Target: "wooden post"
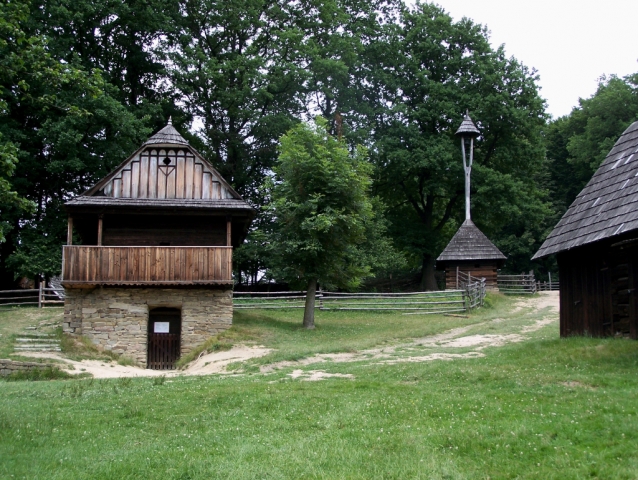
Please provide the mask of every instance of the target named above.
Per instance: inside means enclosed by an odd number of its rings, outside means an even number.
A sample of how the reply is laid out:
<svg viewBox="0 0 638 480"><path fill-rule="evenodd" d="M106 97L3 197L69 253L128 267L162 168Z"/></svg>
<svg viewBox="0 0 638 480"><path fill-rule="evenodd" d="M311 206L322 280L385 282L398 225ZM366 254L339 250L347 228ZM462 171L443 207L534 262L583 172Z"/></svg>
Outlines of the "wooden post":
<svg viewBox="0 0 638 480"><path fill-rule="evenodd" d="M552 288L552 283L551 272L548 272L549 278L549 289L551 292Z"/></svg>
<svg viewBox="0 0 638 480"><path fill-rule="evenodd" d="M40 280L39 284L38 303L38 308L42 308L43 304L43 287L42 280Z"/></svg>
<svg viewBox="0 0 638 480"><path fill-rule="evenodd" d="M67 239L67 245L71 246L72 245L73 227L73 219L69 215L68 220Z"/></svg>
<svg viewBox="0 0 638 480"><path fill-rule="evenodd" d="M227 223L226 234L227 232L226 239L226 246L231 246L232 244L232 236L231 225L232 225L231 221L231 217L227 217Z"/></svg>
<svg viewBox="0 0 638 480"><path fill-rule="evenodd" d="M102 246L103 228L103 216L101 213L98 218L98 225L97 242L97 246Z"/></svg>
<svg viewBox="0 0 638 480"><path fill-rule="evenodd" d="M458 291L459 287L459 266L456 266L456 288Z"/></svg>

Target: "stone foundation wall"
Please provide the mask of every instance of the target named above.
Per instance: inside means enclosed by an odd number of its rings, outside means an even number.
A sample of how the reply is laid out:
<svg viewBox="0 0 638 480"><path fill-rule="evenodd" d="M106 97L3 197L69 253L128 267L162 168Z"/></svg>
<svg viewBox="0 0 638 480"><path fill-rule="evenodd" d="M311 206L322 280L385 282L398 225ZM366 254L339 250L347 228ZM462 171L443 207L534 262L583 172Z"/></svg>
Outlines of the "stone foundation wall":
<svg viewBox="0 0 638 480"><path fill-rule="evenodd" d="M0 359L0 376L8 376L16 372L32 370L41 370L52 367L58 368L58 365L46 363L26 362L7 359Z"/></svg>
<svg viewBox="0 0 638 480"><path fill-rule="evenodd" d="M178 289L170 288L99 287L92 289L66 288L65 307L63 330L68 333L88 337L99 347L134 359L141 365L145 366L147 361L147 336L149 311L158 307L180 308L181 312L181 355L186 354L212 336L232 326L232 290L223 287L191 288Z"/></svg>

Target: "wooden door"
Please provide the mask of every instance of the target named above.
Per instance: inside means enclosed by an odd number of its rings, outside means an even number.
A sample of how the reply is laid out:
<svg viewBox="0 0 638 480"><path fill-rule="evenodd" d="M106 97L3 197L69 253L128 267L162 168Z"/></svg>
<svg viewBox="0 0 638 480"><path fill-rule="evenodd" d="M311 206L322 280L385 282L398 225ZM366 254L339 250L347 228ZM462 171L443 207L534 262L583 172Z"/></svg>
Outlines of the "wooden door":
<svg viewBox="0 0 638 480"><path fill-rule="evenodd" d="M176 368L176 363L180 356L181 313L178 309L164 308L159 308L150 311L149 315L148 330L148 357L147 368L157 370L171 370Z"/></svg>

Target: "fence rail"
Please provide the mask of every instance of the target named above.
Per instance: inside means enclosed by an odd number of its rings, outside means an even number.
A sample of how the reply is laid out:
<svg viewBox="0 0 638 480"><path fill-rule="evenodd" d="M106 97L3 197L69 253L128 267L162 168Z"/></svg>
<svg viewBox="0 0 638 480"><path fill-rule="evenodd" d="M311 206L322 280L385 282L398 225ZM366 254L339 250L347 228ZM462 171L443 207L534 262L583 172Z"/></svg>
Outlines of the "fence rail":
<svg viewBox="0 0 638 480"><path fill-rule="evenodd" d="M546 282L542 282L538 281L536 284L536 287L537 291L556 291L560 290L559 286L560 288L559 282L555 281Z"/></svg>
<svg viewBox="0 0 638 480"><path fill-rule="evenodd" d="M537 285L533 273L528 274L516 275L498 275L497 284L500 292L507 294L535 294L537 291Z"/></svg>
<svg viewBox="0 0 638 480"><path fill-rule="evenodd" d="M413 315L432 314L440 314L462 312L482 305L485 294L485 282L483 278L464 289L428 292L390 293L349 293L320 291L316 293L315 304L316 309L328 311L398 311ZM234 292L233 304L235 309L268 309L305 308L306 291L295 291L293 292Z"/></svg>
<svg viewBox="0 0 638 480"><path fill-rule="evenodd" d="M44 287L42 286L37 289L30 289L8 290L0 291L0 307L9 306L23 306L36 305L40 308L49 305L60 305L64 304L64 288Z"/></svg>

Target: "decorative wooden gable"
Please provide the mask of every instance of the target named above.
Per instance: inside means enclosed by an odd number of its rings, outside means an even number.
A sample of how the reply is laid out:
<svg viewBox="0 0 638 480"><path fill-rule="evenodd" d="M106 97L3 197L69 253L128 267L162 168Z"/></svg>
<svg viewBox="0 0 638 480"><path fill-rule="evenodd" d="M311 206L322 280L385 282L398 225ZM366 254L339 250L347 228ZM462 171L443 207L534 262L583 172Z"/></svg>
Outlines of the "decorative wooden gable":
<svg viewBox="0 0 638 480"><path fill-rule="evenodd" d="M169 122L166 127L149 139L144 146L122 164L113 172L90 190L86 195L116 198L147 199L180 199L213 200L233 199L239 197L212 166L190 147Z"/></svg>
<svg viewBox="0 0 638 480"><path fill-rule="evenodd" d="M217 199L234 198L219 175L188 148L172 148L148 147L139 152L115 173L95 194L116 198L185 199Z"/></svg>

